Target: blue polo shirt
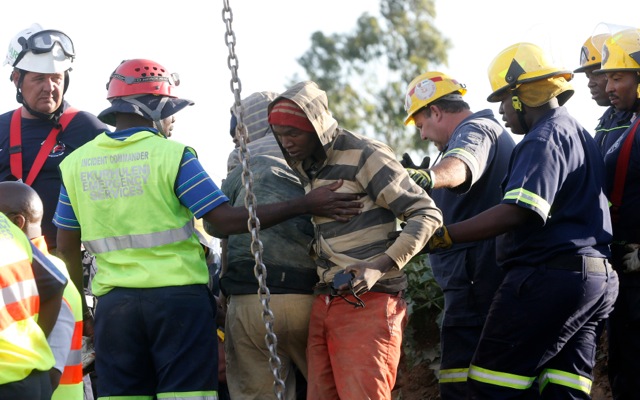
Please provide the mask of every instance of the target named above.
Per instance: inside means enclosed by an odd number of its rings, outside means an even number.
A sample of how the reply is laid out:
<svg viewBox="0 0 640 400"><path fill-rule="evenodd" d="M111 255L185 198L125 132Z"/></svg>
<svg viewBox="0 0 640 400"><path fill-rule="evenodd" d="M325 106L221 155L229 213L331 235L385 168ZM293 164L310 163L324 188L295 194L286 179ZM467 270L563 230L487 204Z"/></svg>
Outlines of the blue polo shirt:
<svg viewBox="0 0 640 400"><path fill-rule="evenodd" d="M607 199L604 193L605 171L601 153L594 139L562 106L547 112L532 128L516 146L511 158L507 175L503 184L504 195L501 204L513 204L534 211L539 217L541 223L520 227L500 237L497 252L498 261L504 267L528 265L535 266L561 255L573 254L595 257L610 257L609 246L612 239L612 231Z"/></svg>

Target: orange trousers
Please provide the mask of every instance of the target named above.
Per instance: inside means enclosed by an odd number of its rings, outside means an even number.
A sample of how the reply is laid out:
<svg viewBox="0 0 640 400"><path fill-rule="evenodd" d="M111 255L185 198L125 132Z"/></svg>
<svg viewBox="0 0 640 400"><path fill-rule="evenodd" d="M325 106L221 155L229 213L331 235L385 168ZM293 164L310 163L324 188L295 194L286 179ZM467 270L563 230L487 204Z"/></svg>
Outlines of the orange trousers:
<svg viewBox="0 0 640 400"><path fill-rule="evenodd" d="M395 384L398 366L401 354L402 335L406 322L406 302L401 296L382 293L368 292L361 296L365 304L365 308L358 308L341 298L328 295L320 295L314 300L309 327L309 336L307 346L308 380L307 400L366 399L384 400L391 399L391 391ZM356 301L352 296L347 296L349 300Z"/></svg>

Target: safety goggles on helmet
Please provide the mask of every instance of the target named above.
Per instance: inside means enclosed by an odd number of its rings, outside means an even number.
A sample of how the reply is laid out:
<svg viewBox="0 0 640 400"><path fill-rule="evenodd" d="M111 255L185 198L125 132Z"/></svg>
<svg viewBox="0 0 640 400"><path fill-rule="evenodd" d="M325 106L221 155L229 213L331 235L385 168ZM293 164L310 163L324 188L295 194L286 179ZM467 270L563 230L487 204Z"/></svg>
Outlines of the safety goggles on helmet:
<svg viewBox="0 0 640 400"><path fill-rule="evenodd" d="M162 76L150 76L140 77L124 76L120 74L113 73L110 78L113 79L117 79L122 81L129 85L134 84L140 83L157 82L166 82L174 86L179 86L180 82L179 73L171 73L168 77Z"/></svg>
<svg viewBox="0 0 640 400"><path fill-rule="evenodd" d="M179 74L175 73L169 73L166 68L154 61L145 59L131 59L122 61L110 76L107 86L107 99L142 94L150 94L162 96L176 97L172 93L172 89L180 84Z"/></svg>
<svg viewBox="0 0 640 400"><path fill-rule="evenodd" d="M12 66L16 66L20 61L28 52L32 52L34 54L41 54L51 52L56 44L58 44L66 56L72 59L75 57L75 51L73 43L69 36L62 32L57 30L43 30L32 35L26 39L23 37L19 39L19 42L22 46L22 50L15 60Z"/></svg>

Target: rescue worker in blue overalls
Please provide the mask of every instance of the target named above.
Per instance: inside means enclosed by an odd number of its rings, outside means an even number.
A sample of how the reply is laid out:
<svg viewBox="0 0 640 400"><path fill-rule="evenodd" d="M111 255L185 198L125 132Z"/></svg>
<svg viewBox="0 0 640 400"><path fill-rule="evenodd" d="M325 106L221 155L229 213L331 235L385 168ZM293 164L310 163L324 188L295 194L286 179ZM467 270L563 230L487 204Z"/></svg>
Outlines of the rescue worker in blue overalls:
<svg viewBox="0 0 640 400"><path fill-rule="evenodd" d="M405 99L406 125L415 125L422 139L431 141L438 149L442 158L428 169L406 168L412 178L428 192L442 212L445 225L467 219L500 203L502 196L500 185L508 167L509 159L515 145L514 140L496 119L492 111L487 109L474 113L463 99L467 87L448 75L437 71L429 71L415 78L408 86ZM444 293L444 314L441 330L441 361L438 374L441 400L456 400L464 398L467 391L468 368L478 342L493 296L503 277L503 272L496 264L495 237L486 240L458 245L429 255L434 276Z"/></svg>
<svg viewBox="0 0 640 400"><path fill-rule="evenodd" d="M494 298L480 340L469 369L469 399L590 399L598 331L611 311L618 291L618 280L607 259L612 235L607 199L604 193L605 170L599 150L593 138L562 106L574 92L569 82L573 74L554 65L540 47L530 43L517 43L499 53L489 66L489 79L493 91L487 100L500 103L499 112L514 134L525 135L515 147L503 185L504 194L500 204L467 220L444 227L430 240L429 249L501 235L497 241L498 264L505 270L505 277ZM536 386L540 394L532 393Z"/></svg>
<svg viewBox="0 0 640 400"><path fill-rule="evenodd" d="M602 68L595 72L606 76L607 82L606 90L613 106L619 112L632 114L631 126L606 148L604 158L606 169L607 193L612 204L611 213L613 228L612 263L620 278L620 292L607 326L609 351L608 367L609 377L614 400L637 399L640 395L640 262L638 255L640 244L640 136L638 131L640 104L640 30L633 28L613 33L604 43Z"/></svg>

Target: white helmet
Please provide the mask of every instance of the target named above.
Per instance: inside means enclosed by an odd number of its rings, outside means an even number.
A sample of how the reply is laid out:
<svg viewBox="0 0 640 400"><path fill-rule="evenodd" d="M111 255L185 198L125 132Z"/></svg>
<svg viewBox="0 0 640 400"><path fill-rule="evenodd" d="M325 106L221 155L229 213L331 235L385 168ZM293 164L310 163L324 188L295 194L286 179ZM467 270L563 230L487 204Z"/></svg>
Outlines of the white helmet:
<svg viewBox="0 0 640 400"><path fill-rule="evenodd" d="M19 32L12 40L9 46L7 54L3 65L10 65L16 68L27 71L41 73L54 73L65 72L71 68L71 64L75 56L73 43L69 37L63 32L56 30L44 30L39 24L35 23L28 28Z"/></svg>

